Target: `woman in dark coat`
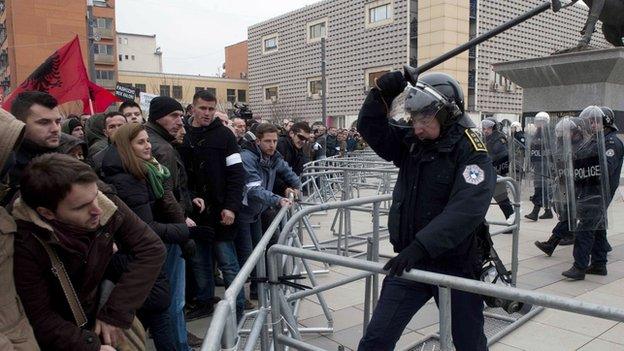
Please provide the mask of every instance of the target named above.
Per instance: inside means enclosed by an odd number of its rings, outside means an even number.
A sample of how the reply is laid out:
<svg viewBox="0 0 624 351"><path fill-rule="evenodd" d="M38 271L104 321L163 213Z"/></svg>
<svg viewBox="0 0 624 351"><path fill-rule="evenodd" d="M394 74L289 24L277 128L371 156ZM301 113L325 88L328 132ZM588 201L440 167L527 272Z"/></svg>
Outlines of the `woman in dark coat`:
<svg viewBox="0 0 624 351"><path fill-rule="evenodd" d="M187 228L184 216L181 212L170 189L162 186L169 175L167 168L159 164L151 155L151 145L144 127L139 124L128 124L123 126L116 132L112 146L108 148L102 162L101 175L104 181L115 187L117 194L144 222L148 224L167 246L180 245L185 256L192 255L194 250L194 242L189 238L200 229L206 237L206 228ZM176 344L174 335L178 332L179 317L169 307L170 299L169 288L164 295L162 287L156 286L152 290L154 298L148 299L139 314L143 322L151 330L157 350L179 350L181 346ZM184 281L179 277L167 276L171 282Z"/></svg>

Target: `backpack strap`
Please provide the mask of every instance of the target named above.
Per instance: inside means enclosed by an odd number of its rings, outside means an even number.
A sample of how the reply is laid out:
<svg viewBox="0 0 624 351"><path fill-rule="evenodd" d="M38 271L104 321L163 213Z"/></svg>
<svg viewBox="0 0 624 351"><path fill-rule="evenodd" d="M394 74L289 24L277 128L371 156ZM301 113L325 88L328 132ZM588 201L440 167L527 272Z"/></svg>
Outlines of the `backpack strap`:
<svg viewBox="0 0 624 351"><path fill-rule="evenodd" d="M33 235L42 245L50 259L52 267L52 272L58 279L70 308L76 324L80 327L87 325L87 318L83 310L68 274L63 264L52 247L41 239L35 235Z"/></svg>

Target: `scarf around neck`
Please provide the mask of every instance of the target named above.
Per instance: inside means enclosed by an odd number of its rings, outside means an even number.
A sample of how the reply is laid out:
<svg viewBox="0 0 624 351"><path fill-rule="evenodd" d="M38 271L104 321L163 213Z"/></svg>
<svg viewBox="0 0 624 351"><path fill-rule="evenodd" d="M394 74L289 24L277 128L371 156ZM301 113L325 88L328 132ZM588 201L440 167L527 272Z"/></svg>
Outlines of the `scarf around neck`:
<svg viewBox="0 0 624 351"><path fill-rule="evenodd" d="M156 198L156 199L160 199L164 196L164 191L163 182L170 177L170 171L164 166L158 163L158 162L154 157L149 161L145 161L145 164L147 172L147 178L149 183Z"/></svg>

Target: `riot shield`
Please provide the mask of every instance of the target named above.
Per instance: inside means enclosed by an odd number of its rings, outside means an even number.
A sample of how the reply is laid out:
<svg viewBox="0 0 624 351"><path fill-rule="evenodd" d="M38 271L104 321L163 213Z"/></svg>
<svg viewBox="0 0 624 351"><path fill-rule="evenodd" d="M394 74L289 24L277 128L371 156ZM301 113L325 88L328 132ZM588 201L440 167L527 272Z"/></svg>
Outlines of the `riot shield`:
<svg viewBox="0 0 624 351"><path fill-rule="evenodd" d="M527 151L526 144L526 139L523 132L510 129L507 130L507 137L509 148L509 176L521 184L526 176L526 155Z"/></svg>
<svg viewBox="0 0 624 351"><path fill-rule="evenodd" d="M522 188L523 198L531 201L534 206L538 206L544 208L550 208L552 196L552 182L549 165L550 142L549 141L551 125L549 121L544 119L531 118L527 120L525 131L525 147L523 169L525 170L522 182Z"/></svg>
<svg viewBox="0 0 624 351"><path fill-rule="evenodd" d="M578 118L565 119L558 123L569 122L567 126L563 126L556 131L561 137L560 141L563 153L563 160L562 164L565 168L561 169L564 178L568 225L571 231L590 231L608 229L607 211L609 194L609 185L603 125L602 124L602 112L598 106L591 106L584 110Z"/></svg>

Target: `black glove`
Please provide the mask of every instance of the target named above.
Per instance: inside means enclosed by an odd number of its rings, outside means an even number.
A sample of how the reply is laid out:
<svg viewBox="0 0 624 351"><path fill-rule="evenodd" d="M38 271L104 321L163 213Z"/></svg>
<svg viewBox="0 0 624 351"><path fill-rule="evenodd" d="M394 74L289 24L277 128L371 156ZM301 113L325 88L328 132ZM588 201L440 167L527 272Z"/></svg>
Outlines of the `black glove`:
<svg viewBox="0 0 624 351"><path fill-rule="evenodd" d="M188 227L190 239L207 243L211 243L214 241L215 233L213 228L208 226L197 226L193 227Z"/></svg>
<svg viewBox="0 0 624 351"><path fill-rule="evenodd" d="M376 80L375 85L380 92L383 97L392 101L396 97L403 92L407 85L407 82L402 72L394 71L395 72L390 72L383 75Z"/></svg>
<svg viewBox="0 0 624 351"><path fill-rule="evenodd" d="M422 246L418 241L415 241L401 251L397 256L389 260L384 267L384 270L390 271L389 272L388 276L392 277L396 275L397 276L401 276L404 270L409 270L415 267L417 263L427 258L428 254Z"/></svg>
<svg viewBox="0 0 624 351"><path fill-rule="evenodd" d="M182 252L182 257L186 260L192 259L195 255L197 250L195 241L191 239L190 239L183 244L180 244L180 245Z"/></svg>

